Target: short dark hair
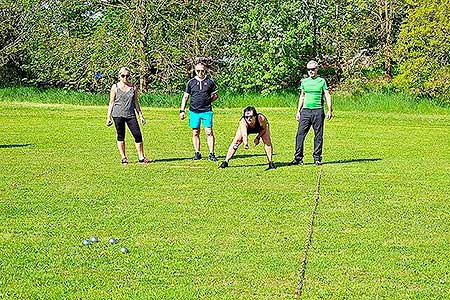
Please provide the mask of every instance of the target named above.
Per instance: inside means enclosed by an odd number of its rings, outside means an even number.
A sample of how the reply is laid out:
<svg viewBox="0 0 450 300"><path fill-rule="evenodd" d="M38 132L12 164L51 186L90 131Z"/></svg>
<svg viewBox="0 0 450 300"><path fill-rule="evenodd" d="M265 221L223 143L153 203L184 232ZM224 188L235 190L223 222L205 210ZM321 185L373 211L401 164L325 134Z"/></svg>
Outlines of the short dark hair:
<svg viewBox="0 0 450 300"><path fill-rule="evenodd" d="M250 106L246 107L243 111L243 115L245 115L246 112L251 111L252 111L252 115L254 116L258 115L257 114L256 108L252 106Z"/></svg>

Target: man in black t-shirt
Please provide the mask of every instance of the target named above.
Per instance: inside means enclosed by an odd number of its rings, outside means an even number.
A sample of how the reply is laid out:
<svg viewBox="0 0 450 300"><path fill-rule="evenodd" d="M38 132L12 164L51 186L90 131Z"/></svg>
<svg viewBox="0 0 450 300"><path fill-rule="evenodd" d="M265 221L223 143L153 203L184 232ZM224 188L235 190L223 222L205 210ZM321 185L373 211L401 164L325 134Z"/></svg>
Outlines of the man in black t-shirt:
<svg viewBox="0 0 450 300"><path fill-rule="evenodd" d="M200 148L200 126L202 122L207 136L207 141L209 149L209 159L215 162L217 159L214 154L214 137L212 128L213 122L212 104L218 97L218 88L214 81L210 78L206 78L206 66L202 63L195 64L195 71L197 75L188 82L181 102L180 115L180 119L183 120L186 118L185 110L188 99L191 97L189 109L189 125L193 132L192 140L195 151L195 154L193 160L201 159Z"/></svg>

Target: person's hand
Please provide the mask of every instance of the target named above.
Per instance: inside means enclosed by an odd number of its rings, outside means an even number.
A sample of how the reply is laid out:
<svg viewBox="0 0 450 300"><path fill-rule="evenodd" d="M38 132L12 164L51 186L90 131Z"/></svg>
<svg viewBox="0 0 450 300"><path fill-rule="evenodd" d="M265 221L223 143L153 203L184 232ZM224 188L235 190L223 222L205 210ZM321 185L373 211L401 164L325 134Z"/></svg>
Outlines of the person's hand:
<svg viewBox="0 0 450 300"><path fill-rule="evenodd" d="M111 119L112 118L107 118L106 122L106 126L111 126L113 123Z"/></svg>
<svg viewBox="0 0 450 300"><path fill-rule="evenodd" d="M146 124L146 121L142 115L140 117L141 122L143 126Z"/></svg>
<svg viewBox="0 0 450 300"><path fill-rule="evenodd" d="M300 112L297 112L296 117L297 121L300 122L301 115Z"/></svg>
<svg viewBox="0 0 450 300"><path fill-rule="evenodd" d="M327 116L327 120L330 120L332 117L332 111L330 110L328 110Z"/></svg>
<svg viewBox="0 0 450 300"><path fill-rule="evenodd" d="M249 145L247 144L245 144L244 147L245 150L248 150L249 149Z"/></svg>
<svg viewBox="0 0 450 300"><path fill-rule="evenodd" d="M183 120L186 118L186 115L184 111L181 111L180 114L180 119Z"/></svg>
<svg viewBox="0 0 450 300"><path fill-rule="evenodd" d="M257 146L258 145L260 141L260 137L256 137L254 140L254 145Z"/></svg>

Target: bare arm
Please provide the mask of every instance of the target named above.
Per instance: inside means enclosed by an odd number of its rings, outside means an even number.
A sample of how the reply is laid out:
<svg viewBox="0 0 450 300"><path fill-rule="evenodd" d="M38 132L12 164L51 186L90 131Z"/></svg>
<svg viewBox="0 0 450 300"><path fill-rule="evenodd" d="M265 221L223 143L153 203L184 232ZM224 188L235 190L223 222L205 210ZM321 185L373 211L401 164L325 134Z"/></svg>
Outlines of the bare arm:
<svg viewBox="0 0 450 300"><path fill-rule="evenodd" d="M332 101L331 96L328 90L325 90L324 92L327 103L328 109L327 118L329 121L332 117Z"/></svg>
<svg viewBox="0 0 450 300"><path fill-rule="evenodd" d="M184 94L182 98L180 110L180 119L183 120L185 119L186 115L185 113L186 105L190 95L188 93L184 92Z"/></svg>
<svg viewBox="0 0 450 300"><path fill-rule="evenodd" d="M217 91L216 92L212 94L211 99L211 103L212 103L216 100L218 99L219 95Z"/></svg>
<svg viewBox="0 0 450 300"><path fill-rule="evenodd" d="M112 121L111 117L112 111L114 105L117 89L116 90L116 85L114 85L111 87L110 94L110 99L108 107L106 123L107 127L108 126L112 125Z"/></svg>
<svg viewBox="0 0 450 300"><path fill-rule="evenodd" d="M137 113L143 125L145 125L146 122L143 116L143 114L140 106L138 96L137 87L138 86L134 85L134 90L135 108Z"/></svg>
<svg viewBox="0 0 450 300"><path fill-rule="evenodd" d="M240 122L240 129L242 137L242 139L244 144L244 148L247 149L249 148L248 141L247 125L245 121L245 120L242 119Z"/></svg>
<svg viewBox="0 0 450 300"><path fill-rule="evenodd" d="M296 117L297 120L300 121L300 111L302 110L304 102L305 96L305 94L303 90L302 90L300 95L299 98L298 107Z"/></svg>

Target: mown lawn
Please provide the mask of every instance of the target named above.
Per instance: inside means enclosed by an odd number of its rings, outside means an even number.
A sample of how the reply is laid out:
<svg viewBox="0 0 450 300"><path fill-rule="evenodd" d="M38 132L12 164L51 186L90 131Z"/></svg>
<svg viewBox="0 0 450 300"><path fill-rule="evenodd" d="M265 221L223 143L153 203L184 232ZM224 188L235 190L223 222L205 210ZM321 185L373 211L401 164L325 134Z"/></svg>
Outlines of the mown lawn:
<svg viewBox="0 0 450 300"><path fill-rule="evenodd" d="M23 299L292 299L299 280L299 270L317 183L317 175L321 170L320 197L301 299L450 299L449 252L450 230L450 118L449 114L429 115L412 114L335 112L335 119L326 123L325 134L324 165L320 168L311 164L312 132L306 144L307 154L305 166L290 167L286 164L292 159L296 126L293 108L260 109L270 120L278 170L267 171L262 145L244 152L242 148L227 170L218 170L217 165L206 160L192 162L191 133L186 122L179 121L177 109L144 108L148 123L143 129L146 155L155 162L149 165L138 165L132 139L127 131L128 155L133 163L122 167L116 147L114 129L104 126L106 107L91 107L0 102L0 151L1 155L0 200L0 298ZM216 154L223 158L235 131L241 111L237 109L215 109ZM100 238L100 243L83 246L81 241L94 235ZM118 245L110 245L106 242L111 235L118 239ZM120 253L121 245L129 248L129 254ZM207 155L205 139L202 135L203 155Z"/></svg>

